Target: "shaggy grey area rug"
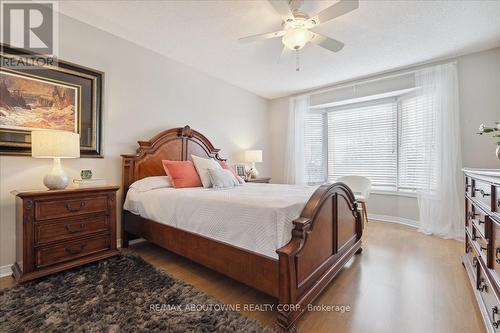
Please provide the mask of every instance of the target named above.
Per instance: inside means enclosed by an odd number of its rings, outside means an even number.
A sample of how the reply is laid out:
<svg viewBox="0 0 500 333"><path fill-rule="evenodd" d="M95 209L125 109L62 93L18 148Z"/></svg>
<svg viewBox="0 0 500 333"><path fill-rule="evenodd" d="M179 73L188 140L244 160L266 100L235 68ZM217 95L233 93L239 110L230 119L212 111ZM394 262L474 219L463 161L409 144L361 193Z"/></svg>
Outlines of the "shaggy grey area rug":
<svg viewBox="0 0 500 333"><path fill-rule="evenodd" d="M112 258L47 277L38 281L6 289L0 291L0 332L174 332L273 332L263 327L256 321L243 316L237 312L227 311L221 307L221 303L189 285L172 277L148 264L138 256L128 255Z"/></svg>

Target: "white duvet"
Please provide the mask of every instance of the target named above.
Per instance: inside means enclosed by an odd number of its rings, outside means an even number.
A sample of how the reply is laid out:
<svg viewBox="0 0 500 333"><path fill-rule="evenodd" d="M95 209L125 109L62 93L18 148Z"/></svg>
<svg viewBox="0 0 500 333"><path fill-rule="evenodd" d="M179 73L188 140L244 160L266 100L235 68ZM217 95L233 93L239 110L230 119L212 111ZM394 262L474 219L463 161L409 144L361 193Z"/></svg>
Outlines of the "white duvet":
<svg viewBox="0 0 500 333"><path fill-rule="evenodd" d="M243 186L236 187L231 189L217 190L210 188L187 188L183 189L161 188L142 192L133 188L129 189L124 205L124 209L148 219L223 242L273 258L278 258L276 250L290 242L293 226L292 221L300 216L302 210L316 188L308 186L248 183Z"/></svg>

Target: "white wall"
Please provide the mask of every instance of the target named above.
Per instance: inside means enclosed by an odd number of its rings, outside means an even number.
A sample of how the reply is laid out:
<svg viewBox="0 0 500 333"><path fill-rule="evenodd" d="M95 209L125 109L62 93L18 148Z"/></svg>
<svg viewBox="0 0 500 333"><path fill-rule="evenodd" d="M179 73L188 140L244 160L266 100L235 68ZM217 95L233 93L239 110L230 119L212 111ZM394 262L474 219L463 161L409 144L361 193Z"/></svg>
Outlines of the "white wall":
<svg viewBox="0 0 500 333"><path fill-rule="evenodd" d="M484 123L492 124L500 119L500 48L499 48L457 57L459 82L461 127L463 162L464 167L489 168L500 168L500 161L495 156L495 140L485 136L476 135L479 124ZM288 96L269 101L270 134L272 154L272 168L271 173L274 182L284 182L284 153L286 149L286 141L288 101ZM417 198L391 195L373 194L367 204L369 214L389 220L412 224L419 220ZM332 98L331 94L322 94L314 100L315 104L325 103ZM344 91L349 96L350 89L339 90L338 96Z"/></svg>
<svg viewBox="0 0 500 333"><path fill-rule="evenodd" d="M264 149L264 162L259 168L264 176L270 173L270 154L268 128L267 100L155 53L95 28L65 16L60 17L60 58L78 64L105 72L103 116L103 159L88 159L64 160L62 164L71 177L77 178L81 169L92 169L96 177L106 178L109 184L119 185L121 181L121 163L120 154L136 152L137 140L146 140L163 130L188 124L209 137L224 157L231 158L245 148ZM15 259L15 245L14 198L9 192L15 189L43 189L42 178L50 169L52 161L20 157L0 156L0 267L13 263Z"/></svg>
<svg viewBox="0 0 500 333"><path fill-rule="evenodd" d="M496 140L486 135L481 136L476 134L481 123L492 124L496 121L500 121L500 48L495 49L463 56L458 59L458 69L461 112L462 144L463 163L465 167L488 168L500 168L500 160L495 157Z"/></svg>

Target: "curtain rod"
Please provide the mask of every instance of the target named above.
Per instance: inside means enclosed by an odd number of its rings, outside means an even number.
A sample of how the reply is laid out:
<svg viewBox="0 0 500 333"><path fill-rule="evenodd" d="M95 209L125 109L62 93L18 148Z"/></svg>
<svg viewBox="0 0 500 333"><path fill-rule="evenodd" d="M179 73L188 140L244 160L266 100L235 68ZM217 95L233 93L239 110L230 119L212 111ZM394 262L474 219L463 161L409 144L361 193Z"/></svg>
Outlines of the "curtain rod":
<svg viewBox="0 0 500 333"><path fill-rule="evenodd" d="M288 97L295 97L307 95L308 96L314 95L347 87L355 87L359 85L363 84L406 75L414 73L423 68L433 65L441 65L449 63L457 63L457 57L440 60L427 62L412 65L400 68L377 73L378 74L372 74L354 79L345 80L333 85L322 88L313 89L309 91L301 93L293 94Z"/></svg>

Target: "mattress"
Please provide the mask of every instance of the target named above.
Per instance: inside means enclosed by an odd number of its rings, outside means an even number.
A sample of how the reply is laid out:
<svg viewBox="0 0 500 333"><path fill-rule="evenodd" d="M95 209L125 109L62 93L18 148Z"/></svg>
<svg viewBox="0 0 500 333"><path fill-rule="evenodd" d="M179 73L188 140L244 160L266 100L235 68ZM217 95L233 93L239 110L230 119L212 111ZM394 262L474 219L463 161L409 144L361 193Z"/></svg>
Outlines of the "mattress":
<svg viewBox="0 0 500 333"><path fill-rule="evenodd" d="M317 187L289 185L248 183L243 186L221 190L215 190L211 188L191 188L175 189L170 187L141 191L133 188L129 189L123 208L141 217L197 234L272 258L277 259L277 249L287 244L290 240L293 227L293 220L299 217L303 208Z"/></svg>

